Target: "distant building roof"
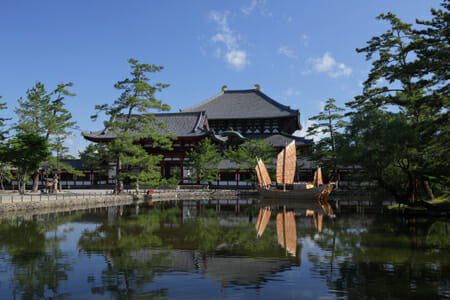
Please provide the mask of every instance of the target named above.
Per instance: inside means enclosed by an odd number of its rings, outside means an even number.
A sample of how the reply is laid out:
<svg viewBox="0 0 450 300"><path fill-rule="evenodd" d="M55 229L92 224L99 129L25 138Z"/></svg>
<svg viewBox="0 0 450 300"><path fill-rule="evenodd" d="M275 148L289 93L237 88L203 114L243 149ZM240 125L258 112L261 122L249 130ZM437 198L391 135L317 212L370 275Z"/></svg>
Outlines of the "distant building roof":
<svg viewBox="0 0 450 300"><path fill-rule="evenodd" d="M206 111L207 115L210 120L219 119L251 119L268 118L291 117L295 117L299 119L299 110L292 109L288 106L283 105L269 97L257 89L253 89L249 90L237 90L223 91L205 101L186 109L180 110L183 112Z"/></svg>
<svg viewBox="0 0 450 300"><path fill-rule="evenodd" d="M176 137L191 137L208 135L212 133L206 128L204 128L207 121L207 117L205 111L198 111L196 112L172 113L167 113L155 114L157 122L164 122L168 125L167 129ZM116 132L115 132L106 128L102 130L88 133L83 133L83 136L88 140L96 142L103 141L107 141L116 138ZM163 130L157 127L155 127L159 132L163 132Z"/></svg>

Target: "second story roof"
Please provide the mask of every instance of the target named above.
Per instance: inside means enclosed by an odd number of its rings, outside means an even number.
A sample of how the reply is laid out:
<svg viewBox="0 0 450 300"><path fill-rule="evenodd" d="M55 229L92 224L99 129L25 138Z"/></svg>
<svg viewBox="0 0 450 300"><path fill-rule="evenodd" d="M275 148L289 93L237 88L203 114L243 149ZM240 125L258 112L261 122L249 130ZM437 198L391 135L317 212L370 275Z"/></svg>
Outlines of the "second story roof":
<svg viewBox="0 0 450 300"><path fill-rule="evenodd" d="M209 128L207 128L207 120L206 113L201 111L196 112L176 113L167 113L155 114L157 122L163 122L167 124L167 129L176 137L190 137L201 136L209 134ZM88 140L96 142L107 141L116 138L116 132L115 132L106 128L99 131L83 133L83 136ZM159 131L163 131L155 127Z"/></svg>

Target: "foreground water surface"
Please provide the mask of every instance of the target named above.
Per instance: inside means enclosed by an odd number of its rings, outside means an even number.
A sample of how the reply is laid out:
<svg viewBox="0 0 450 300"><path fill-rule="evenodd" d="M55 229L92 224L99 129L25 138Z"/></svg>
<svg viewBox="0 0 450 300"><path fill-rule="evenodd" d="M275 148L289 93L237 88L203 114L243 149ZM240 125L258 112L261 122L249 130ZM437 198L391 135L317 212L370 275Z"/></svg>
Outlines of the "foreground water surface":
<svg viewBox="0 0 450 300"><path fill-rule="evenodd" d="M2 218L0 226L0 294L2 299L120 299L125 298L162 299L241 299L264 298L296 299L373 298L450 298L450 244L448 219L409 218L381 215L344 214L332 219L325 216L321 225L319 215L307 216L304 210L287 205L286 210L295 214L296 249L288 251L281 246L277 234L276 215L284 210L282 204L272 205L270 221L261 237L257 237L255 226L261 204L256 200L237 203L232 201L213 202L183 201L103 208L55 214Z"/></svg>

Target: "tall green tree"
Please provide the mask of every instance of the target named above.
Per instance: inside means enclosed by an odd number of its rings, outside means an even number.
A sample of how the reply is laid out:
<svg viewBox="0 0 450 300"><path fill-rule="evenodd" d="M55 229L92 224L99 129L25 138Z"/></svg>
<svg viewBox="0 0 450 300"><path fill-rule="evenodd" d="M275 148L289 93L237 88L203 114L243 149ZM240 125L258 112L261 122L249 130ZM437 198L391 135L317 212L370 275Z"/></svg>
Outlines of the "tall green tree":
<svg viewBox="0 0 450 300"><path fill-rule="evenodd" d="M268 144L263 140L247 140L242 144L237 147L229 147L225 153L226 157L231 161L239 164L239 168L243 170L251 170L251 176L246 180L249 182L254 182L255 178L254 169L257 163L257 158L262 159L265 164L267 165L269 173L273 175L275 169L270 167L274 165L276 156L275 149L272 144Z"/></svg>
<svg viewBox="0 0 450 300"><path fill-rule="evenodd" d="M17 135L8 141L8 147L6 150L6 156L11 165L16 168L19 191L23 195L25 192L25 186L28 176L39 168L42 162L43 162L51 155L47 140L43 137L36 133L18 133Z"/></svg>
<svg viewBox="0 0 450 300"><path fill-rule="evenodd" d="M211 182L217 180L219 176L219 172L218 165L222 161L223 157L217 148L215 144L212 143L210 139L203 139L196 148L188 152L187 155L188 160L186 165L193 171L191 175L191 179L200 182Z"/></svg>
<svg viewBox="0 0 450 300"><path fill-rule="evenodd" d="M352 101L347 103L349 107L357 110L356 114L375 109L398 109L400 115L404 117L417 135L401 155L409 167L401 169L410 179L408 191L412 189L418 182L425 185L433 198L428 182L432 181L436 184L448 183L449 173L449 156L448 152L449 130L448 110L449 106L448 93L445 93L445 86L449 83L442 79L448 76L448 64L449 56L441 55L433 56L436 51L429 51L433 49L440 53L448 53L448 44L444 47L442 41L448 39L448 30L441 30L433 24L448 23L448 1L444 1L447 12L436 13L432 23L422 22L427 28L421 31L413 28L411 24L404 23L392 13L382 14L377 18L389 22L390 28L384 33L371 39L364 48L356 50L361 53L366 53L366 59L372 61L372 67L364 84L363 93ZM390 132L393 136L398 132ZM430 38L431 32L434 38Z"/></svg>
<svg viewBox="0 0 450 300"><path fill-rule="evenodd" d="M385 112L378 109L374 109L370 111L365 111L351 116L350 123L343 134L338 141L338 146L340 154L340 160L347 166L358 166L365 170L369 180L372 180L380 186L392 194L398 201L403 202L411 195L413 187L410 183L412 179L411 165L405 154L410 152L417 134L404 115L391 112Z"/></svg>
<svg viewBox="0 0 450 300"><path fill-rule="evenodd" d="M6 122L9 118L0 117L0 184L3 191L4 189L4 182L12 180L13 176L11 172L11 168L8 163L7 154L6 156L7 149L5 144L7 135L9 131L6 127ZM4 111L7 107L6 102L2 102L4 103L0 103L0 111ZM2 98L0 95L0 99Z"/></svg>
<svg viewBox="0 0 450 300"><path fill-rule="evenodd" d="M92 171L103 167L107 167L109 160L107 144L91 143L82 151L79 154L83 167Z"/></svg>
<svg viewBox="0 0 450 300"><path fill-rule="evenodd" d="M242 144L237 147L229 147L225 153L226 157L232 161L240 165L240 169L254 169L257 163L258 158L262 159L266 164L272 163L276 155L274 146L267 143L262 140L247 140Z"/></svg>
<svg viewBox="0 0 450 300"><path fill-rule="evenodd" d="M27 95L26 99L21 98L18 100L19 106L15 111L19 120L15 126L15 130L19 133L36 133L42 136L48 143L52 151L56 153L61 149L64 139L71 135L73 129L77 128L76 122L72 120L72 116L65 106L65 96L75 96L75 94L70 92L68 88L73 86L73 82L58 84L54 91L49 92L45 89L44 84L40 82L36 82L35 86L27 91ZM35 193L38 189L39 179L39 174L36 169L33 175L33 190ZM71 168L67 164L64 168ZM65 158L61 156L55 159Z"/></svg>
<svg viewBox="0 0 450 300"><path fill-rule="evenodd" d="M6 127L6 123L4 123L8 120L10 120L10 118L8 118L0 117L0 141L4 141L9 131L9 130L4 127ZM0 111L7 109L7 105L6 102L1 102L0 105ZM0 100L2 97L3 96L0 96Z"/></svg>
<svg viewBox="0 0 450 300"><path fill-rule="evenodd" d="M167 128L167 124L157 120L152 110L163 111L171 110L169 106L156 98L155 94L170 85L161 83L150 84L148 74L159 72L164 68L160 66L143 64L134 59L129 59L131 70L131 77L117 82L114 87L122 93L112 104L96 105L97 114L91 117L95 120L100 112L105 112L109 120L105 122L105 127L114 133L115 137L107 146L116 164L116 181L115 192L120 193L124 190L123 182L125 178L129 178L136 186L140 184L156 187L164 183L158 166L163 156L147 154L142 143L151 143L152 148L171 149L171 143L174 138Z"/></svg>
<svg viewBox="0 0 450 300"><path fill-rule="evenodd" d="M311 157L311 159L319 164L330 173L329 176L336 173L337 161L336 138L340 134L338 130L344 128L347 122L343 120L345 116L339 113L346 109L339 107L335 104L336 100L330 97L326 102L323 110L317 115L308 119L315 122L307 128L307 135L311 136L320 135L324 135L314 146L314 151Z"/></svg>

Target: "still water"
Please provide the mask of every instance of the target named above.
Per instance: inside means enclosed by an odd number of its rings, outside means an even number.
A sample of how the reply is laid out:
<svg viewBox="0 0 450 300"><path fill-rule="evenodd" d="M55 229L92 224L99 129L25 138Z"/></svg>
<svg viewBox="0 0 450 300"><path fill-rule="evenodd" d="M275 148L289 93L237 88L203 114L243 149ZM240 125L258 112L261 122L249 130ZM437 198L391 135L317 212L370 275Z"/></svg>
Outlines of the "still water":
<svg viewBox="0 0 450 300"><path fill-rule="evenodd" d="M65 213L3 218L0 224L0 299L120 299L124 298L163 299L331 299L339 298L434 299L450 298L450 244L448 219L409 218L375 215L343 214L334 219L319 215L307 216L304 210L287 206L286 210L294 215L297 246L290 253L279 244L276 214L283 212L283 205L272 205L269 223L261 237L257 237L255 226L260 208L258 201L237 202L229 201L215 202L181 201L95 209Z"/></svg>

